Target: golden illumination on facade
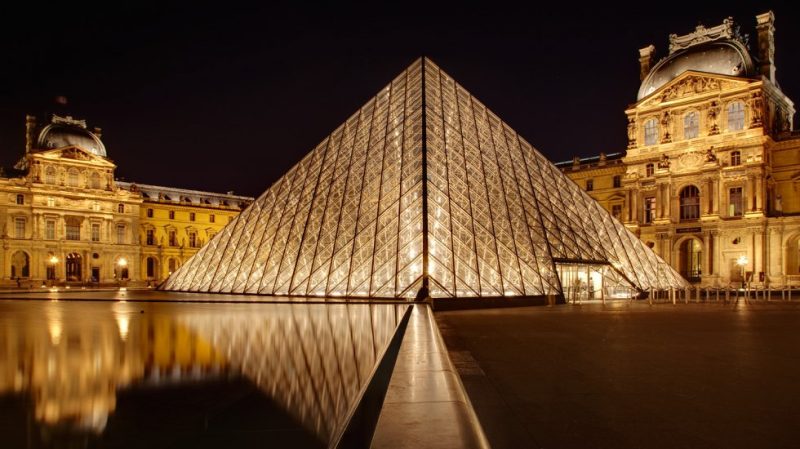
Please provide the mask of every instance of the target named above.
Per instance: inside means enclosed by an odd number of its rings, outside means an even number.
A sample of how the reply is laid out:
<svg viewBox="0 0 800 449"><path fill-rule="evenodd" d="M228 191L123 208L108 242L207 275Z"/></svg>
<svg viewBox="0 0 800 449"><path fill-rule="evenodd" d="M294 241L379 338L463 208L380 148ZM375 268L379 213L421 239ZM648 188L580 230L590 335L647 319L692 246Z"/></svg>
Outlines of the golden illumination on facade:
<svg viewBox="0 0 800 449"><path fill-rule="evenodd" d="M579 185L595 187L588 192L685 278L706 287L739 286L743 278L756 287L800 285L800 136L793 129L794 104L780 89L775 77L774 13L769 12L756 16L757 45L752 56L745 39L730 18L715 27L698 26L691 34L670 36L669 54L656 63L654 45L640 50L642 84L637 101L626 110L629 143L626 151L560 163L559 167ZM747 260L743 267L738 261Z"/></svg>
<svg viewBox="0 0 800 449"><path fill-rule="evenodd" d="M30 288L56 284L107 284L130 283L142 285L159 283L193 254L209 239L251 202L252 198L240 196L123 182L114 178L116 166L108 157L98 128L89 129L83 120L52 115L47 123L37 124L35 117L27 116L25 154L17 164L18 176L0 177L0 222L2 226L0 258L0 286Z"/></svg>
<svg viewBox="0 0 800 449"><path fill-rule="evenodd" d="M640 290L685 287L683 279L520 136L429 60L420 58L292 168L164 284L167 290L300 296L393 297L487 297L564 295L559 273L561 264L594 264L608 267L607 283Z"/></svg>

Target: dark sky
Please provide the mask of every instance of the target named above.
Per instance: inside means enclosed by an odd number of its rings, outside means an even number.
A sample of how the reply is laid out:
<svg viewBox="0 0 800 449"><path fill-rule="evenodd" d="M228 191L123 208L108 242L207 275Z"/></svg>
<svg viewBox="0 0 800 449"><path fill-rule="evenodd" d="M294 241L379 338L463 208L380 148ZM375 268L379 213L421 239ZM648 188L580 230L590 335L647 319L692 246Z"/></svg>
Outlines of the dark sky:
<svg viewBox="0 0 800 449"><path fill-rule="evenodd" d="M635 10L605 2L586 10L571 2L555 2L544 9L529 1L526 7L511 7L495 1L436 6L432 3L374 2L364 7L335 3L298 7L262 2L263 6L238 6L232 2L149 5L143 2L111 2L95 6L60 1L54 7L38 2L14 2L15 6L0 6L0 164L9 168L24 151L24 114L51 112L55 95L69 97L68 111L102 129L109 156L118 164L117 177L138 182L257 195L417 57L427 55L553 161L622 150L626 142L624 108L634 101L638 87L638 48L654 43L661 57L667 54L668 33L690 33L699 21L711 27L731 15L751 37L751 48L755 48L754 16L771 8L776 12L776 61L778 82L790 97L800 99L800 10L788 2L651 2L654 10Z"/></svg>

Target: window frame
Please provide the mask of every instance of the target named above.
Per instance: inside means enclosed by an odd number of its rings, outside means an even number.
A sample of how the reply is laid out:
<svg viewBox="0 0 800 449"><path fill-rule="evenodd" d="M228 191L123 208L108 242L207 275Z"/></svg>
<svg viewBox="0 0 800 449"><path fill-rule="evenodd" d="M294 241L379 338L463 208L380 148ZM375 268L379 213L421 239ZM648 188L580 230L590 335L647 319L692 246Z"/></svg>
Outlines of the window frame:
<svg viewBox="0 0 800 449"><path fill-rule="evenodd" d="M587 179L585 182L586 191L589 192L594 190L593 179L594 178L589 178L591 179Z"/></svg>
<svg viewBox="0 0 800 449"><path fill-rule="evenodd" d="M701 193L699 188L693 184L689 184L682 188L679 193L679 219L681 222L688 221L695 221L700 219L700 213ZM690 193L695 193L697 194L690 196Z"/></svg>
<svg viewBox="0 0 800 449"><path fill-rule="evenodd" d="M643 129L644 135L643 141L645 146L652 146L658 144L659 137L660 133L658 119L654 118L650 118L644 122Z"/></svg>
<svg viewBox="0 0 800 449"><path fill-rule="evenodd" d="M746 108L744 102L740 100L736 100L729 103L726 108L727 123L727 131L741 131L745 129L746 113Z"/></svg>
<svg viewBox="0 0 800 449"><path fill-rule="evenodd" d="M737 166L741 165L741 151L737 150L730 152L730 166Z"/></svg>
<svg viewBox="0 0 800 449"><path fill-rule="evenodd" d="M693 110L688 112L684 115L683 126L684 139L693 139L699 137L699 115L697 111Z"/></svg>

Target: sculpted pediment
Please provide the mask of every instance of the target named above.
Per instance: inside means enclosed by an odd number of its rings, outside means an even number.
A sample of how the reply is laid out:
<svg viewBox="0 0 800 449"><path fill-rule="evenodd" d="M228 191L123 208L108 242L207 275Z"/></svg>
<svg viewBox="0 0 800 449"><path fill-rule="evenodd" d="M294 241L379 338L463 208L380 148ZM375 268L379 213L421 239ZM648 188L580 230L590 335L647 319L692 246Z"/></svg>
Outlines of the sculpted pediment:
<svg viewBox="0 0 800 449"><path fill-rule="evenodd" d="M710 92L719 92L730 89L747 85L750 81L735 78L708 74L699 72L687 71L663 86L641 101L637 107L657 106L662 103Z"/></svg>
<svg viewBox="0 0 800 449"><path fill-rule="evenodd" d="M80 147L74 146L69 146L35 153L35 157L50 160L66 159L67 160L87 162L96 165L113 168L115 165L104 158L96 155Z"/></svg>

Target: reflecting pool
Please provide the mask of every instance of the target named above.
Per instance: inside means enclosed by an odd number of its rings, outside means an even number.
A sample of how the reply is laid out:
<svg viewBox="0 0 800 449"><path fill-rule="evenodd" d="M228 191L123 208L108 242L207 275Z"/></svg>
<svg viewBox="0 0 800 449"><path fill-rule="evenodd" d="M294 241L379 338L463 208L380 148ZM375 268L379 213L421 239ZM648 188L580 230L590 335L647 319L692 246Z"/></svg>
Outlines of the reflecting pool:
<svg viewBox="0 0 800 449"><path fill-rule="evenodd" d="M328 447L342 431L363 388L396 329L407 306L398 304L306 303L229 304L1 300L0 305L0 427L4 448L19 447Z"/></svg>

